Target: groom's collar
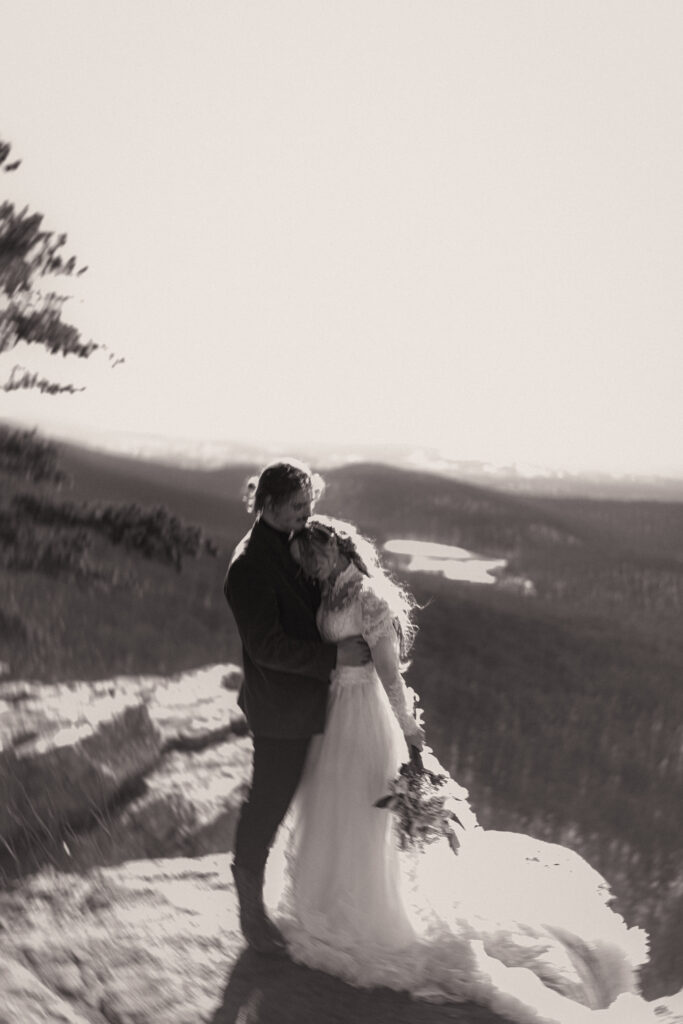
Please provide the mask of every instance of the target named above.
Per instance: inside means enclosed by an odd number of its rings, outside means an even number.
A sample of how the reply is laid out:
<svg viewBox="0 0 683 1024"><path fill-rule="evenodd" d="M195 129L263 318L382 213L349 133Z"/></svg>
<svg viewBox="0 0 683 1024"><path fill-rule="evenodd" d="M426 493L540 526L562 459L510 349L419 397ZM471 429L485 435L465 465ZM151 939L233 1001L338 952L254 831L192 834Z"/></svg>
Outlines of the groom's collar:
<svg viewBox="0 0 683 1024"><path fill-rule="evenodd" d="M283 547L288 549L290 536L290 532L284 532L273 527L262 518L259 518L255 524L255 528L264 531L265 535L270 537L280 543Z"/></svg>
<svg viewBox="0 0 683 1024"><path fill-rule="evenodd" d="M317 585L307 581L298 565L292 556L289 546L289 539L291 535L276 529L259 518L254 524L251 531L251 537L254 544L253 550L258 550L264 553L267 552L271 558L278 562L305 585L309 591L312 587L317 594Z"/></svg>
<svg viewBox="0 0 683 1024"><path fill-rule="evenodd" d="M258 547L262 549L266 549L271 552L271 556L286 563L293 561L289 547L289 534L278 530L259 518L254 524L251 533Z"/></svg>

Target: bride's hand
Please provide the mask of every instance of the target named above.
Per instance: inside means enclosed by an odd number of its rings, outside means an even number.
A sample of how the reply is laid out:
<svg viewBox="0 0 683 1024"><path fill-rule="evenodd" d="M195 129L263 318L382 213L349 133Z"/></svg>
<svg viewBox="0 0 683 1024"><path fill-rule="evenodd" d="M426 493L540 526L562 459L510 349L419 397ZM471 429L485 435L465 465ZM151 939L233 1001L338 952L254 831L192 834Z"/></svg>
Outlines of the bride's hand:
<svg viewBox="0 0 683 1024"><path fill-rule="evenodd" d="M422 750L425 740L425 733L421 726L414 720L408 727L404 729L404 735L407 745L416 747L418 750Z"/></svg>

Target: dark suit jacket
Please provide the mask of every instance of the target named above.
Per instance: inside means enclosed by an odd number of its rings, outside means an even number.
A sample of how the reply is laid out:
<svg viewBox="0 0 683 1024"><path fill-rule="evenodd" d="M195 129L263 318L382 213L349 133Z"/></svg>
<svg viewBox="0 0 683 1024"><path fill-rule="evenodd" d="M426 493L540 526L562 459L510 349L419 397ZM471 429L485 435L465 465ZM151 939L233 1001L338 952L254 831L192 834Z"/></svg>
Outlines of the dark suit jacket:
<svg viewBox="0 0 683 1024"><path fill-rule="evenodd" d="M323 732L330 674L336 663L336 645L323 643L317 630L315 617L318 601L316 590L306 582L290 554L286 535L258 519L233 553L224 584L224 593L235 618L243 645L244 679L238 700L253 733L260 736L299 738Z"/></svg>

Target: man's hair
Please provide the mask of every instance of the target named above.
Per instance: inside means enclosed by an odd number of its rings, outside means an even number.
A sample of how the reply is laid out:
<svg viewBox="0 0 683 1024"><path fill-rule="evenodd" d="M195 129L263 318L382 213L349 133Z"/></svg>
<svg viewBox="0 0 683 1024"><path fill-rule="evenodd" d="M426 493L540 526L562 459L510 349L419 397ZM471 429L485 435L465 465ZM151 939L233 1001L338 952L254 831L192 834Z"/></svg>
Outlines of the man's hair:
<svg viewBox="0 0 683 1024"><path fill-rule="evenodd" d="M243 498L249 512L261 513L268 498L275 508L284 503L299 490L310 491L313 502L322 494L324 483L321 477L300 460L287 458L275 460L264 467L259 475L251 477L246 483Z"/></svg>

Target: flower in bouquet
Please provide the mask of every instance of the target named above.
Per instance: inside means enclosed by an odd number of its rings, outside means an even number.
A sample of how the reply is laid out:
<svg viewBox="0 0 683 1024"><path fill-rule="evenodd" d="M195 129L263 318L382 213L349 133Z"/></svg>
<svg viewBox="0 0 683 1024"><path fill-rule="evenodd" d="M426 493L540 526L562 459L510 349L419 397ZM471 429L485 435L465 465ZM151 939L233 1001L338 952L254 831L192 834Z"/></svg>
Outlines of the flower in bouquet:
<svg viewBox="0 0 683 1024"><path fill-rule="evenodd" d="M395 814L399 846L403 851L411 848L422 849L424 845L445 838L455 853L460 843L454 829L455 824L464 827L456 809L464 791L444 772L434 772L425 767L419 751L412 746L410 760L400 766L399 774L389 784L389 793L374 803L375 807L388 809Z"/></svg>

